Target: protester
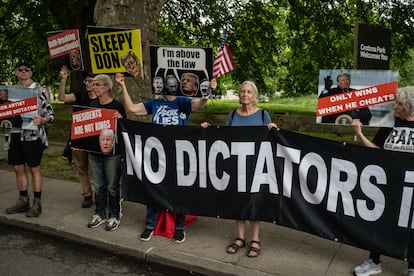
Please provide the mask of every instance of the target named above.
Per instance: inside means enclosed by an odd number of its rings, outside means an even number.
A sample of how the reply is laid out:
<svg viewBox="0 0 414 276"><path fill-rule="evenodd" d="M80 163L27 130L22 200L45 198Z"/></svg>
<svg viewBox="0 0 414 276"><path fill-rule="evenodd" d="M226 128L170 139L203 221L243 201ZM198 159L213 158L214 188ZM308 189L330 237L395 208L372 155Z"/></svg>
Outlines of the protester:
<svg viewBox="0 0 414 276"><path fill-rule="evenodd" d="M77 105L82 106L90 106L91 102L97 98L96 94L92 90L92 85L93 79L95 75L87 72L83 72L83 82L85 86L86 93L81 91L73 92L65 94L66 83L68 76L68 69L66 66L62 66L60 73L61 77L61 80L59 88L58 99L63 102ZM69 148L68 157L70 151L75 164L79 177L79 181L81 185L81 194L84 199L81 204L82 208L90 208L93 204L93 194L92 190L93 184L91 180L91 176L89 174L89 169L88 152L82 150L76 149L72 149L72 152ZM70 143L68 143L68 147L70 147Z"/></svg>
<svg viewBox="0 0 414 276"><path fill-rule="evenodd" d="M120 189L121 167L121 157L116 143L113 154L97 153L93 152L89 153L89 160L92 170L95 188L95 200L96 206L95 213L88 225L89 228L95 228L106 222L106 231L112 231L117 229L120 223ZM92 90L98 98L92 102L90 106L96 108L113 109L117 110L114 116L116 118L126 118L126 113L122 104L110 96L110 92L113 86L113 82L108 75L100 74L95 77L92 84ZM106 221L106 213L107 205L109 219Z"/></svg>
<svg viewBox="0 0 414 276"><path fill-rule="evenodd" d="M118 73L114 79L120 84L122 93L124 97L124 103L127 111L133 113L138 116L152 114L152 123L156 124L171 125L179 125L184 126L188 124L189 117L191 112L195 112L202 109L207 102L207 99L195 99L170 95L163 95L163 98L149 100L143 103L134 104L131 99L126 87L124 77L122 74ZM158 220L158 210L147 206L146 227L140 236L140 241L149 241L152 236ZM181 243L185 241L185 214L176 214L175 227L173 242L177 243ZM212 79L211 88L215 89L217 85L216 81Z"/></svg>
<svg viewBox="0 0 414 276"><path fill-rule="evenodd" d="M411 143L411 134L414 130L414 86L398 88L394 109L395 123L392 128L380 128L372 142L363 134L361 121L357 119L353 120L352 125L357 136L365 146L373 148L381 148L387 150L403 152L414 153L414 150ZM372 250L368 259L354 269L354 274L358 276L365 276L378 274L382 272L380 257L380 253L376 251ZM414 276L414 256L408 256L408 270L407 275ZM395 139L395 137L399 137L399 139Z"/></svg>
<svg viewBox="0 0 414 276"><path fill-rule="evenodd" d="M7 130L11 132L10 146L8 144L8 164L13 165L16 176L17 185L20 195L15 205L8 208L4 211L8 214L20 213L25 212L27 217L38 217L42 211L41 203L42 185L41 161L44 149L48 146L48 141L45 128L45 125L52 125L54 121L54 112L49 100L47 90L38 83L31 79L33 73L31 65L27 61L23 60L17 63L15 67L15 74L17 78L17 86L27 88L37 89L38 97L38 114L32 117L34 125L38 126L38 129L22 129L22 126L14 126ZM32 186L34 197L32 207L30 207L30 202L28 194L28 184L29 180L26 171L26 164L30 169Z"/></svg>
<svg viewBox="0 0 414 276"><path fill-rule="evenodd" d="M262 125L267 126L269 130L273 128L277 128L276 124L271 122L270 116L268 112L256 106L257 104L259 96L257 88L254 82L248 81L244 81L241 85L239 91L239 102L241 106L235 110L231 111L228 115L225 126L258 126ZM245 237L245 220L236 220L236 238L234 242L227 246L226 252L230 254L234 254L246 246ZM251 239L247 254L248 257L258 257L261 252L261 245L259 236L260 222L258 221L250 221L251 235ZM200 125L205 128L209 126L208 122L204 122Z"/></svg>
<svg viewBox="0 0 414 276"><path fill-rule="evenodd" d="M364 125L368 125L372 115L368 107L358 109L324 116L323 116L321 120L322 123L343 124L351 124L353 119L359 119ZM329 97L335 95L355 90L354 88L350 88L351 78L350 74L342 73L337 76L337 87L331 88L332 82L329 75L325 80L325 87L319 96L319 98Z"/></svg>

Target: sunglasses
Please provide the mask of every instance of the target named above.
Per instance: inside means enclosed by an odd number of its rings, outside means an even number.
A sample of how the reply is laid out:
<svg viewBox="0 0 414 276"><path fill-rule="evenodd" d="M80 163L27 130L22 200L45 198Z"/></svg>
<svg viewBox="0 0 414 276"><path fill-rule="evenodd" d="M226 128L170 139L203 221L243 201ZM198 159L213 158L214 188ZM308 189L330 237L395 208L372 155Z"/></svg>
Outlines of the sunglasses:
<svg viewBox="0 0 414 276"><path fill-rule="evenodd" d="M16 69L20 72L28 72L32 70L28 68L21 69L23 68L20 68Z"/></svg>

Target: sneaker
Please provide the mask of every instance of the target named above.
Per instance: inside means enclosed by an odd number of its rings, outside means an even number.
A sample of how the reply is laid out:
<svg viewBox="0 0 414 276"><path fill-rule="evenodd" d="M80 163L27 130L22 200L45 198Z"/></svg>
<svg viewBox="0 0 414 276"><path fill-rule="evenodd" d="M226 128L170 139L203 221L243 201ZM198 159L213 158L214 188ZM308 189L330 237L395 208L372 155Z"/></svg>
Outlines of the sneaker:
<svg viewBox="0 0 414 276"><path fill-rule="evenodd" d="M93 205L92 196L86 196L82 202L82 208L89 208Z"/></svg>
<svg viewBox="0 0 414 276"><path fill-rule="evenodd" d="M407 275L408 276L414 276L414 268L410 268L409 270L408 268Z"/></svg>
<svg viewBox="0 0 414 276"><path fill-rule="evenodd" d="M381 262L379 264L375 264L372 260L373 259L370 259L366 260L360 265L356 267L355 266L354 273L357 276L366 276L378 274L382 273Z"/></svg>
<svg viewBox="0 0 414 276"><path fill-rule="evenodd" d="M175 230L175 233L173 238L173 242L176 243L183 243L185 240L185 234L184 230Z"/></svg>
<svg viewBox="0 0 414 276"><path fill-rule="evenodd" d="M20 196L17 200L15 204L15 205L5 209L5 212L8 214L12 214L26 212L30 209L29 197L24 197Z"/></svg>
<svg viewBox="0 0 414 276"><path fill-rule="evenodd" d="M91 228L95 228L99 226L104 223L105 223L106 219L105 218L101 218L100 216L95 214L94 216L93 214L92 220L88 223L88 227Z"/></svg>
<svg viewBox="0 0 414 276"><path fill-rule="evenodd" d="M142 233L139 238L142 241L149 241L152 237L153 233L153 229L150 229L146 228Z"/></svg>
<svg viewBox="0 0 414 276"><path fill-rule="evenodd" d="M27 217L38 217L41 213L42 211L40 198L34 198L33 202L33 206L30 208L26 214Z"/></svg>
<svg viewBox="0 0 414 276"><path fill-rule="evenodd" d="M109 231L113 231L117 229L120 223L120 220L116 218L112 217L107 221L107 223L105 229L105 230Z"/></svg>

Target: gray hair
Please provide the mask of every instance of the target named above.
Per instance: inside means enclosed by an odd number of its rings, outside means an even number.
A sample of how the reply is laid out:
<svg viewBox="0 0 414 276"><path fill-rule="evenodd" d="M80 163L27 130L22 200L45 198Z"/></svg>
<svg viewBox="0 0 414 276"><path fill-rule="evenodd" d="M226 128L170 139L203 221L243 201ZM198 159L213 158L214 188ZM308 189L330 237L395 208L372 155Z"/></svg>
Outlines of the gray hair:
<svg viewBox="0 0 414 276"><path fill-rule="evenodd" d="M397 95L401 104L402 104L407 108L408 112L410 115L414 115L414 86L405 86L407 87L402 87L398 88Z"/></svg>
<svg viewBox="0 0 414 276"><path fill-rule="evenodd" d="M111 78L108 75L104 74L100 74L96 76L95 75L94 80L98 80L103 82L103 84L105 84L109 89L111 91L113 87L113 83Z"/></svg>
<svg viewBox="0 0 414 276"><path fill-rule="evenodd" d="M245 81L240 85L239 90L239 94L241 90L244 85L250 85L253 89L258 99L259 95L257 87L253 81L247 81L249 80ZM255 100L254 105L257 105L257 101L256 102Z"/></svg>

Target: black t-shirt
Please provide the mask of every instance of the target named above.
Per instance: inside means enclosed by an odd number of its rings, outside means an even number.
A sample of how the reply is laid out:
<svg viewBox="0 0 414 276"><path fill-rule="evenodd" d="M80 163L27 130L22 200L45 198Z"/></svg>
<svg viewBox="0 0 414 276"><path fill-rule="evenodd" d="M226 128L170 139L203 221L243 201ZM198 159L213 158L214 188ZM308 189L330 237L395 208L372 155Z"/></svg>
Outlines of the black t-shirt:
<svg viewBox="0 0 414 276"><path fill-rule="evenodd" d="M387 150L414 153L414 121L407 121L396 118L395 121L394 127L390 128L380 128L374 138L373 143L382 148Z"/></svg>

